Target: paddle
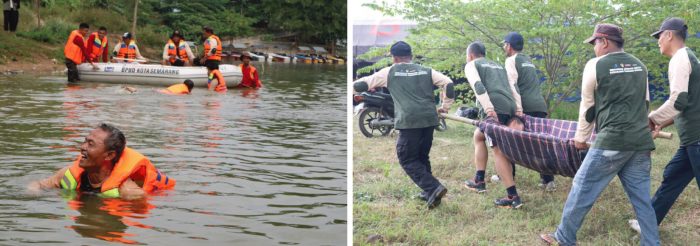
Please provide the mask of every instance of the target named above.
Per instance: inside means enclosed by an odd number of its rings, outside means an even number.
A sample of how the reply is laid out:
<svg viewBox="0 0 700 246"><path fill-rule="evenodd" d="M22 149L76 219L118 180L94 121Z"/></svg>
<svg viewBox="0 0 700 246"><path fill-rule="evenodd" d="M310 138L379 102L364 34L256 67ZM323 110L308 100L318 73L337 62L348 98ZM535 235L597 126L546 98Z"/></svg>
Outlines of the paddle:
<svg viewBox="0 0 700 246"><path fill-rule="evenodd" d="M439 114L444 118L448 119L465 123L470 124L476 126L478 125L479 121L457 116L451 115L444 113ZM668 132L664 132L662 131L656 136L659 138L668 139L672 139L672 133Z"/></svg>

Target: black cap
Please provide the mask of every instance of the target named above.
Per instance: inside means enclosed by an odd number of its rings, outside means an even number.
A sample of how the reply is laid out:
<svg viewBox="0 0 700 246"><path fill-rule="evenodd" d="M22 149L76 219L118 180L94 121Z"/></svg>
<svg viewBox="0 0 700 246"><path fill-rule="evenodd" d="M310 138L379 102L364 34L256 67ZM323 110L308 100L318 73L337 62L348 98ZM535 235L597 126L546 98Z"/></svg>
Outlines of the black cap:
<svg viewBox="0 0 700 246"><path fill-rule="evenodd" d="M596 25L592 36L585 40L584 43L592 44L598 38L605 38L611 40L617 41L623 43L624 41L623 36L622 38L623 33L623 29L616 25L603 23L604 24L598 24Z"/></svg>
<svg viewBox="0 0 700 246"><path fill-rule="evenodd" d="M132 34L129 32L127 32L123 34L122 38L132 39L130 38L132 38Z"/></svg>
<svg viewBox="0 0 700 246"><path fill-rule="evenodd" d="M668 18L664 20L659 29L659 30L651 34L654 38L658 39L660 35L663 31L669 30L680 31L686 31L688 27L683 19L672 17L673 18Z"/></svg>
<svg viewBox="0 0 700 246"><path fill-rule="evenodd" d="M412 55L411 46L407 43L403 41L399 41L397 42L391 46L390 51L391 55L394 56L410 56Z"/></svg>
<svg viewBox="0 0 700 246"><path fill-rule="evenodd" d="M510 44L513 48L517 50L521 50L522 49L524 45L524 41L523 36L516 32L509 32L504 38L503 42L506 43Z"/></svg>

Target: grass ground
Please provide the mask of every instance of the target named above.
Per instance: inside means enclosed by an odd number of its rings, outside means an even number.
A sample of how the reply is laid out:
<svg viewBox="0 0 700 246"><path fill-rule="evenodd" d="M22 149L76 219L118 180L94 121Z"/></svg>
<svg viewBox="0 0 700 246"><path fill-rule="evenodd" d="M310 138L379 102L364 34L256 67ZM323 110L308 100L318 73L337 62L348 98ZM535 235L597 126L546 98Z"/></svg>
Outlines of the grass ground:
<svg viewBox="0 0 700 246"><path fill-rule="evenodd" d="M571 186L572 178L556 177L557 191L548 192L538 189L539 175L535 172L521 167L517 169L516 181L525 206L518 210L496 208L492 201L505 195L504 187L500 184L487 183L488 193L477 194L463 188L462 183L465 179L474 177L475 169L473 163L472 126L450 121L448 131L436 132L431 153L433 174L450 190L438 209L427 211L425 203L413 197L420 191L405 174L399 165L395 153L395 136L369 139L359 134L355 118L353 136L354 227L353 237L356 245L366 245L369 241L392 245L542 245L538 238L539 233L554 231L559 222L563 206ZM579 245L639 245L638 235L628 227L627 220L634 218L634 213L618 179L616 177L594 205L578 234ZM692 182L678 200L660 228L660 235L663 245L693 245L700 241L700 196L696 182ZM663 169L678 147L678 140L675 136L673 140L656 139L657 150L652 153L652 193L656 190L662 179ZM576 105L563 105L561 109L552 113L567 118L575 117ZM495 173L492 156L490 152L489 163L487 169L487 179ZM666 130L676 133L674 127Z"/></svg>

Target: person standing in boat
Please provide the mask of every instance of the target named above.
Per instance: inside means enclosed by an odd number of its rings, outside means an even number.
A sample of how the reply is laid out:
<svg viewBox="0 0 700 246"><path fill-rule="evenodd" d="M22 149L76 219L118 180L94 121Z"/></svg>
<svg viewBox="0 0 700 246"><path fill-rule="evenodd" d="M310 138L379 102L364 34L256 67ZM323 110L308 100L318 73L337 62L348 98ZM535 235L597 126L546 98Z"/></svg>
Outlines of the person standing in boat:
<svg viewBox="0 0 700 246"><path fill-rule="evenodd" d="M255 67L250 63L251 59L251 56L249 52L244 52L241 56L243 63L239 65L242 73L242 78L241 83L236 87L243 88L253 88L255 89L263 87L258 74L258 73Z"/></svg>
<svg viewBox="0 0 700 246"><path fill-rule="evenodd" d="M190 66L195 57L192 52L189 46L182 36L179 31L174 31L170 37L163 50L163 58L162 65L183 66Z"/></svg>
<svg viewBox="0 0 700 246"><path fill-rule="evenodd" d="M101 60L105 63L109 61L108 52L108 46L107 31L105 27L100 27L97 32L93 32L89 37L87 41L87 51L89 52L87 58L88 59L93 62L100 62L100 57L102 58Z"/></svg>
<svg viewBox="0 0 700 246"><path fill-rule="evenodd" d="M219 37L215 35L211 27L206 26L202 28L203 32L203 37L205 38L204 45L204 52L203 56L199 60L200 65L208 66L208 64L214 64L219 65L221 60L222 48L222 43Z"/></svg>
<svg viewBox="0 0 700 246"><path fill-rule="evenodd" d="M80 23L78 29L71 32L65 45L64 49L65 63L67 68L67 72L68 82L76 82L80 80L78 72L77 65L81 64L85 61L89 62L95 70L98 67L91 61L87 58L88 54L88 50L86 49L85 40L84 38L87 33L89 29L89 25L86 23Z"/></svg>
<svg viewBox="0 0 700 246"><path fill-rule="evenodd" d="M131 32L125 32L122 37L122 41L115 46L113 52L117 57L113 59L115 62L130 63L136 60L145 60L145 58L141 55L138 47L133 39Z"/></svg>

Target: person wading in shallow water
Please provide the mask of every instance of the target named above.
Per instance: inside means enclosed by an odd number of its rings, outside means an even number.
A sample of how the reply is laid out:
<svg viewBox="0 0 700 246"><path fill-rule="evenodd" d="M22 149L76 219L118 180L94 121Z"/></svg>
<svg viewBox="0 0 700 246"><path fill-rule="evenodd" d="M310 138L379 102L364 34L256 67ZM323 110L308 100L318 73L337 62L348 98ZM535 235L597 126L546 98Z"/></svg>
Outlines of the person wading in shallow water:
<svg viewBox="0 0 700 246"><path fill-rule="evenodd" d="M442 106L438 111L446 114L453 101L454 95L453 83L448 77L434 70L412 63L412 53L410 45L400 40L391 47L391 52L394 64L390 67L385 68L370 76L359 79L353 83L355 91L362 92L379 87L388 87L395 105L395 128L400 131L396 146L399 163L410 178L423 190L419 197L427 202L428 210L437 207L441 202L442 198L448 191L432 174L429 156L432 144L434 130L438 123L438 113L435 109L434 102L433 86L441 87Z"/></svg>
<svg viewBox="0 0 700 246"><path fill-rule="evenodd" d="M62 168L51 177L30 184L28 189L36 191L40 189L57 188L95 194L103 197L112 198L136 199L144 197L148 193L160 190L172 189L175 185L176 181L159 172L147 158L133 149L126 147L126 140L124 134L118 129L111 125L102 123L90 132L80 147L80 154L75 162L70 166Z"/></svg>

